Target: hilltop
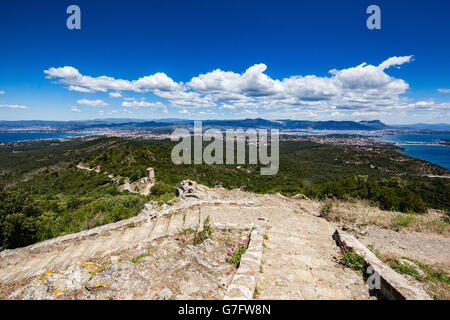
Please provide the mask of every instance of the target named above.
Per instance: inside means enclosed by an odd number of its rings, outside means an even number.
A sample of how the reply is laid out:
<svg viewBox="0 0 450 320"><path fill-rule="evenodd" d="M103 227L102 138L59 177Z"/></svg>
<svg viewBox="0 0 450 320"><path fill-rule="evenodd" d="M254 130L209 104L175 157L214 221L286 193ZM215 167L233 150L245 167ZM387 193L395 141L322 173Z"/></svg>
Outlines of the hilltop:
<svg viewBox="0 0 450 320"><path fill-rule="evenodd" d="M228 189L239 189L252 192L273 194L278 192L288 197L300 193L319 200L332 196L338 199L359 199L367 201L370 205L384 209L422 214L433 208L448 213L450 208L449 179L441 178L450 174L446 169L430 163L405 156L393 150L363 146L334 146L307 141L280 141L280 169L276 176L259 176L260 165L173 165L170 155L174 142L164 140L135 141L117 138L82 138L68 141L46 141L7 143L0 147L0 158L2 165L0 179L3 189L1 196L5 208L11 208L4 213L9 215L13 209L18 213L25 211L30 218L24 227L23 222L17 221L17 226L7 228L25 228L27 238L4 233L0 247L12 248L110 223L135 216L143 204L149 201L168 202L174 195L175 189L182 180L190 179L210 187L221 186ZM155 167L156 184L147 191L145 183L146 168ZM140 190L143 194L130 192L122 190ZM79 170L80 165L93 170ZM18 204L27 202L27 207ZM7 219L0 222L9 223Z"/></svg>
<svg viewBox="0 0 450 320"><path fill-rule="evenodd" d="M187 191L176 202L160 207L150 203L135 217L115 223L39 243L25 248L3 251L0 255L0 297L8 299L215 299L244 297L258 299L372 299L360 271L342 263L338 248L332 238L336 226L324 219L320 203L300 197L290 198L279 195L262 195L235 190L229 191L219 188L211 189L186 180L180 187ZM393 277L387 276L401 295L411 299L428 298L421 286L433 294L442 294L442 287L429 287L428 282L422 283L397 275ZM238 257L240 263L237 269L230 260L230 252L235 244L249 242L248 253ZM440 241L441 245L448 248L450 243L447 237L438 237L432 235L420 237L422 242ZM414 242L403 242L403 246L417 258L424 257L425 252L416 248ZM440 260L436 251L428 252L440 261L448 261L445 250ZM388 247L382 254L391 253ZM196 197L187 197L189 192Z"/></svg>
<svg viewBox="0 0 450 320"><path fill-rule="evenodd" d="M230 294L235 273L227 253L231 243L240 243L257 229L254 253L248 252L249 265L260 264L251 294L262 298L325 299L369 299L367 288L358 272L343 268L338 249L331 237L336 229L347 231L360 238L361 242L379 256L379 260L401 273L408 271L407 281L416 288L423 288L433 296L447 298L448 258L442 248L449 248L449 180L441 177L450 174L445 168L403 155L383 146L362 143L357 145L330 145L320 140L281 140L280 145L280 170L276 176L259 176L259 165L174 165L169 157L174 142L163 140L133 140L117 138L82 137L69 140L57 140L3 143L0 147L1 172L0 177L3 189L0 193L0 223L5 231L1 236L2 260L0 271L3 293L10 293L3 298L152 298L222 298ZM181 180L197 180L192 194L179 191ZM156 181L149 184L145 178L148 166L154 168ZM417 269L405 269L402 256L412 260ZM162 274L173 280L163 284L151 276ZM195 283L192 293L183 283ZM260 228L260 222L268 223L268 228ZM25 254L32 262L23 264ZM148 261L155 262L149 270Z"/></svg>

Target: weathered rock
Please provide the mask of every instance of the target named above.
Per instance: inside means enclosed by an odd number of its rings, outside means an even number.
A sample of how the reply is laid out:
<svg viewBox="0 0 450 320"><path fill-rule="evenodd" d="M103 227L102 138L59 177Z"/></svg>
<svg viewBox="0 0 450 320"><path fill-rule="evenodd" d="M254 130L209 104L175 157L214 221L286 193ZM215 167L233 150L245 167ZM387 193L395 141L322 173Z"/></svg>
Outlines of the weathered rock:
<svg viewBox="0 0 450 320"><path fill-rule="evenodd" d="M187 193L182 196L187 197L191 197L199 199L200 197L200 195L192 193Z"/></svg>
<svg viewBox="0 0 450 320"><path fill-rule="evenodd" d="M214 250L217 245L216 244L213 240L209 239L206 239L201 245L204 247L207 252L210 252Z"/></svg>
<svg viewBox="0 0 450 320"><path fill-rule="evenodd" d="M202 186L197 184L196 182L189 180L183 180L180 184L178 188L176 190L176 195L183 198L186 197L190 197L198 199L204 199L205 197L205 193L206 189Z"/></svg>
<svg viewBox="0 0 450 320"><path fill-rule="evenodd" d="M291 198L294 199L299 199L310 200L308 197L303 194L296 194L296 195Z"/></svg>
<svg viewBox="0 0 450 320"><path fill-rule="evenodd" d="M111 256L110 258L110 262L114 264L115 263L119 262L120 258L119 256Z"/></svg>
<svg viewBox="0 0 450 320"><path fill-rule="evenodd" d="M158 295L160 300L168 300L172 298L173 294L173 293L170 289L166 288L165 288L159 292Z"/></svg>

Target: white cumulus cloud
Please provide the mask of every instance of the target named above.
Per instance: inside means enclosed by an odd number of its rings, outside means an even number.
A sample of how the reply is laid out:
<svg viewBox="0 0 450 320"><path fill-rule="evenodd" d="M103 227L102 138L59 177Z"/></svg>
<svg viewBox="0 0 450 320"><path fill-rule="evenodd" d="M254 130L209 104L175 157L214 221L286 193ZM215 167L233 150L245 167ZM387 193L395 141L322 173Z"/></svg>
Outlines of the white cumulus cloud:
<svg viewBox="0 0 450 320"><path fill-rule="evenodd" d="M89 90L89 92L107 92L108 90L127 91L144 92L158 90L162 91L181 90L181 84L173 82L173 80L163 73L157 73L153 75L143 77L132 81L121 79L117 79L107 76L101 76L95 77L83 75L75 68L70 66L66 66L62 67L56 68L53 67L43 71L47 74L46 78L51 79L57 79L60 83L69 85L73 88L77 88L77 90Z"/></svg>
<svg viewBox="0 0 450 320"><path fill-rule="evenodd" d="M82 99L77 101L78 104L85 105L93 107L101 107L108 106L108 104L102 100L99 99L95 100Z"/></svg>
<svg viewBox="0 0 450 320"><path fill-rule="evenodd" d="M67 88L71 91L75 91L85 93L89 93L93 92L93 91L87 88L76 86L72 86L72 85Z"/></svg>
<svg viewBox="0 0 450 320"><path fill-rule="evenodd" d="M111 92L110 91L109 96L113 98L118 98L122 97L122 94L118 92Z"/></svg>
<svg viewBox="0 0 450 320"><path fill-rule="evenodd" d="M292 75L280 79L273 78L267 74L268 67L262 63L254 64L241 73L218 69L195 76L185 83L176 81L161 72L140 77L135 80L116 79L110 76L94 76L84 75L75 68L68 66L45 70L46 77L68 86L69 90L85 92L109 92L109 97L120 98L124 92L150 93L160 98L162 102L147 102L125 97L122 106L127 108L160 107L165 111L167 106L178 108L185 114L192 109L211 109L227 110L235 115L254 114L261 112L293 116L297 114L314 117L321 113L341 117L346 115L363 116L392 113L397 110L403 112L415 110L448 110L449 103L438 103L431 100L415 102L405 96L409 89L409 85L405 80L395 77L395 69L404 64L413 62L413 55L391 57L378 64L361 63L357 65L339 69L331 69L328 75L322 76L311 74L304 75L299 71ZM109 105L101 100L93 100L81 99L78 103L93 106L101 107ZM438 89L439 92L448 93L450 89Z"/></svg>
<svg viewBox="0 0 450 320"><path fill-rule="evenodd" d="M130 101L124 101L122 104L123 107L135 108L146 107L153 107L166 108L166 106L160 102L153 103L144 101L134 101L128 102Z"/></svg>
<svg viewBox="0 0 450 320"><path fill-rule="evenodd" d="M2 104L1 106L0 104L0 108L18 109L21 109L27 110L31 109L27 106L21 105L10 105Z"/></svg>

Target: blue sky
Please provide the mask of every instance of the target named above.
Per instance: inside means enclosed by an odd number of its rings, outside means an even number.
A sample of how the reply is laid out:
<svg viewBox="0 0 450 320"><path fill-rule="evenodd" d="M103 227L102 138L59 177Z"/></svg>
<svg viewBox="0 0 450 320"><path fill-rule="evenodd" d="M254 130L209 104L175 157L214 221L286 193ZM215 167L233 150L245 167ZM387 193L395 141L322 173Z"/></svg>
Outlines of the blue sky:
<svg viewBox="0 0 450 320"><path fill-rule="evenodd" d="M364 1L360 0L332 1L212 1L121 1L84 1L18 0L0 2L0 120L44 119L53 120L75 120L101 118L138 118L147 119L171 117L196 119L219 118L249 118L328 120L359 120L380 119L387 123L450 122L450 18L450 2L445 0L415 1ZM76 3L81 9L81 30L68 30L66 26L66 7ZM368 30L366 26L366 9L371 3L381 7L381 30Z"/></svg>

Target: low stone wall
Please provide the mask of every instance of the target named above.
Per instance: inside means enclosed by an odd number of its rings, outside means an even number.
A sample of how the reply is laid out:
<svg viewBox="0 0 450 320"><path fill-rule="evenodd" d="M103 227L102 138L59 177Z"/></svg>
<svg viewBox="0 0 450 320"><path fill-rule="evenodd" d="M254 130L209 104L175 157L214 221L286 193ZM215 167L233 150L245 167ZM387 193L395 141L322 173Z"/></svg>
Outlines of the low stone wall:
<svg viewBox="0 0 450 320"><path fill-rule="evenodd" d="M394 300L431 300L430 296L422 289L413 286L401 275L396 272L377 258L373 252L372 252L351 235L343 231L336 230L332 237L336 242L340 247L344 242L349 246L353 247L356 253L364 257L367 267L371 266L375 272L379 273L380 279L380 292L385 299Z"/></svg>
<svg viewBox="0 0 450 320"><path fill-rule="evenodd" d="M248 248L241 258L239 267L227 289L224 300L252 300L256 286L257 276L260 270L262 260L264 235L267 227L267 220L260 218L258 220L258 225L251 231Z"/></svg>

